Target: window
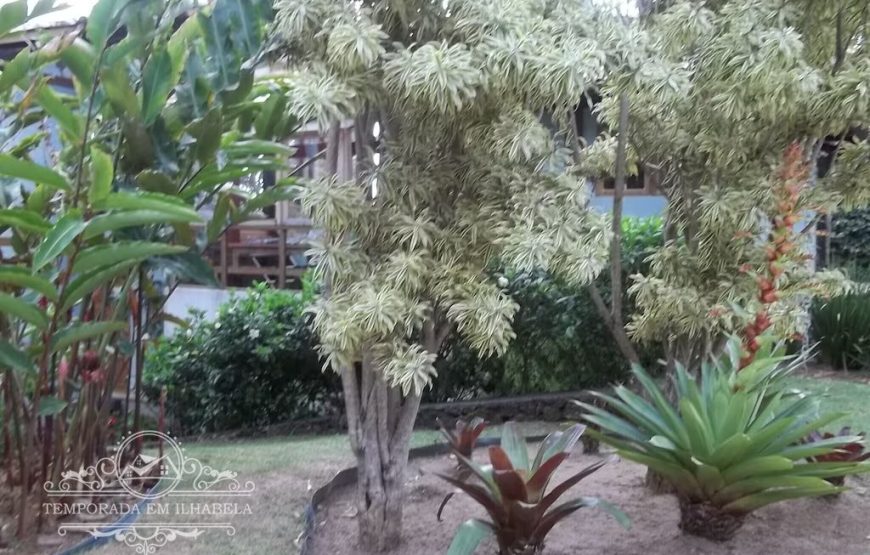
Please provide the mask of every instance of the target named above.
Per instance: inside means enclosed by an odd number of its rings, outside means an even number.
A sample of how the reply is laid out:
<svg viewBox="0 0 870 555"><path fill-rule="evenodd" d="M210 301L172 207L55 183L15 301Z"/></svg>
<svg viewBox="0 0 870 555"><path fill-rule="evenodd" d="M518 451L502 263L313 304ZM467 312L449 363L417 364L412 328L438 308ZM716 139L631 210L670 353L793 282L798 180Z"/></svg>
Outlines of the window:
<svg viewBox="0 0 870 555"><path fill-rule="evenodd" d="M657 179L654 172L645 172L642 167L636 175L627 176L626 180L625 195L653 195L657 194ZM595 184L595 193L598 195L605 195L609 196L614 194L615 186L615 180L612 176L606 179L598 180Z"/></svg>

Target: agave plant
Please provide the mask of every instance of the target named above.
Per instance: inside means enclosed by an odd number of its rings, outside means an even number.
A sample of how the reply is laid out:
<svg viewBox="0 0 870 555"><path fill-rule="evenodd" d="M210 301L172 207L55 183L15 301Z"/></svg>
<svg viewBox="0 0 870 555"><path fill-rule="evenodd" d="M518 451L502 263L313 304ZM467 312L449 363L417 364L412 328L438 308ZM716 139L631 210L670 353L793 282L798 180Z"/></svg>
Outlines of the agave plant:
<svg viewBox="0 0 870 555"><path fill-rule="evenodd" d="M559 498L580 481L602 467L607 461L601 460L585 468L547 492L552 473L568 458L572 449L583 433L585 426L578 424L563 432L552 433L543 441L534 459L530 458L527 448L514 423L505 423L500 445L489 448L490 465L479 465L466 456L454 451L459 463L466 467L476 481L464 481L448 475L438 475L467 494L486 510L490 518L489 522L473 519L464 523L457 532L448 551L448 555L470 555L488 534L495 535L501 555L529 555L542 553L545 537L556 524L581 508L597 506L609 512L624 526L628 527L628 518L617 507L593 497L582 497L555 505Z"/></svg>
<svg viewBox="0 0 870 555"><path fill-rule="evenodd" d="M863 441L849 443L837 450L824 454L808 458L811 462L826 463L861 462L870 459L870 452L866 452L864 442L865 434L862 432L856 435ZM817 431L812 432L805 438L804 443L812 444L816 444L821 441L841 437L853 437L850 427L843 427L836 435L829 432L821 433ZM838 486L844 485L845 480L845 476L831 476L827 480L831 483Z"/></svg>
<svg viewBox="0 0 870 555"><path fill-rule="evenodd" d="M589 404L580 403L588 412L585 419L600 426L600 440L615 447L622 457L646 465L672 483L679 497L681 514L680 526L685 532L720 541L730 539L741 526L747 514L763 506L788 499L835 494L845 489L831 484L826 479L870 470L867 464L848 461L810 462L805 459L829 455L862 440L857 436L841 436L822 439L811 444L801 443L802 438L842 416L838 413L818 417L817 399L788 391L780 378L795 366L796 360L790 360L769 349L760 349L754 361L739 372L741 353L739 342L733 340L722 357L704 362L698 379L692 378L682 366L677 368L675 379L677 402L672 405L656 382L638 366L633 373L644 390L647 400L623 387L616 388L613 396L602 395L610 412Z"/></svg>

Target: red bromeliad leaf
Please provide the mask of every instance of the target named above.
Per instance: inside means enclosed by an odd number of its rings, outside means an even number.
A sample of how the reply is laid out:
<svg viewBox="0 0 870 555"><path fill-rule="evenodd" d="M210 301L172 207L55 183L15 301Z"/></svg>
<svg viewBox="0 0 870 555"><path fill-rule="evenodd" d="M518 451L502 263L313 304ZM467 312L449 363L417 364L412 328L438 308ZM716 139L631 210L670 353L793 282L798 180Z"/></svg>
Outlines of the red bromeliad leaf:
<svg viewBox="0 0 870 555"><path fill-rule="evenodd" d="M514 500L528 502L528 497L526 491L526 484L520 475L515 470L494 470L493 477L498 487L503 498L507 500Z"/></svg>
<svg viewBox="0 0 870 555"><path fill-rule="evenodd" d="M462 481L447 475L436 473L436 475L464 492L481 505L483 506L494 522L501 524L506 522L508 515L506 510L501 504L499 500L495 498L489 490L481 486Z"/></svg>
<svg viewBox="0 0 870 555"><path fill-rule="evenodd" d="M544 461L528 481L527 486L528 493L530 500L535 501L540 500L547 486L552 475L562 462L568 458L568 453L561 452Z"/></svg>
<svg viewBox="0 0 870 555"><path fill-rule="evenodd" d="M541 543L551 529L559 522L579 509L591 505L585 498L580 498L565 503L556 507L542 518L532 534L531 538L534 543Z"/></svg>
<svg viewBox="0 0 870 555"><path fill-rule="evenodd" d="M489 449L489 457L494 470L499 471L508 471L515 470L506 452L500 446L491 446Z"/></svg>
<svg viewBox="0 0 870 555"><path fill-rule="evenodd" d="M585 468L576 474L562 482L547 494L541 501L540 506L543 513L558 500L558 498L583 479L595 472L606 464L614 459L615 457L601 460Z"/></svg>

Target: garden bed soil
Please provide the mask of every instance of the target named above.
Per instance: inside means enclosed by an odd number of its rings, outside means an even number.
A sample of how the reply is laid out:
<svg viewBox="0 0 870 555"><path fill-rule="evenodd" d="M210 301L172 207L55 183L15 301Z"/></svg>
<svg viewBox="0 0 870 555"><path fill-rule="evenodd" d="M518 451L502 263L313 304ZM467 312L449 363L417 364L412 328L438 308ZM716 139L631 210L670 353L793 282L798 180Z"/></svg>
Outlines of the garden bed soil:
<svg viewBox="0 0 870 555"><path fill-rule="evenodd" d="M629 515L633 522L631 530L625 531L606 513L593 509L582 509L557 525L549 534L544 555L812 555L831 552L840 555L870 555L870 482L865 478L848 478L847 483L854 488L835 499L808 499L789 501L766 507L748 516L743 527L731 541L718 543L682 534L678 527L679 515L678 501L673 495L654 495L644 487L645 467L619 459L607 465L574 487L573 496L597 496L616 504ZM403 543L390 553L394 555L442 555L446 552L455 531L462 522L472 517L485 517L484 511L464 494L455 495L445 509L442 523L435 516L439 503L452 488L431 473L449 471L451 463L443 456L411 461L407 483L403 525ZM311 553L315 555L359 555L361 551L356 544L357 524L354 517L353 486L334 492L330 502L318 509ZM554 484L597 460L599 456L574 453L556 473ZM481 555L494 555L497 551L492 541L481 545L475 553ZM479 449L476 458L480 459L485 451ZM573 498L570 491L563 500Z"/></svg>

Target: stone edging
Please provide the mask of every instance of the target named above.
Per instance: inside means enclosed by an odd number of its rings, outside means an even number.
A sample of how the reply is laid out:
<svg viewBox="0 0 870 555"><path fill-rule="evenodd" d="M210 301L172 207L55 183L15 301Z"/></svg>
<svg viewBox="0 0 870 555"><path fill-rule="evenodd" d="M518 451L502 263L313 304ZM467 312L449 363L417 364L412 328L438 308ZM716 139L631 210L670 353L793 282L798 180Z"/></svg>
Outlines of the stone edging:
<svg viewBox="0 0 870 555"><path fill-rule="evenodd" d="M300 555L313 555L313 540L316 524L317 507L328 501L334 490L356 483L357 466L352 466L339 471L330 481L316 490L304 510L304 526L301 538ZM430 445L414 448L409 451L409 460L448 453L449 449L447 443L435 443ZM482 438L476 443L475 447L484 447L500 444L500 438ZM536 435L525 438L527 442L537 443L544 440L547 435Z"/></svg>

